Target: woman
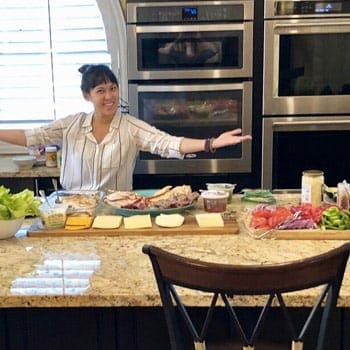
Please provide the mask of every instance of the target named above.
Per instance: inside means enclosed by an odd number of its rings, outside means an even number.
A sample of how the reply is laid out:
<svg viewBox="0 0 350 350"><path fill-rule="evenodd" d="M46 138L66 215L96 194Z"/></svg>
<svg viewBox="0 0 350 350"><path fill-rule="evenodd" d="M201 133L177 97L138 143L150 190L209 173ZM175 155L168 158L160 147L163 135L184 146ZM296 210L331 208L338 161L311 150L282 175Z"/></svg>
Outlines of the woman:
<svg viewBox="0 0 350 350"><path fill-rule="evenodd" d="M78 70L82 73L81 88L84 98L93 104L94 110L90 113L83 112L60 119L45 126L29 130L0 130L0 140L21 146L48 145L59 145L62 149L62 158L60 182L63 188L73 190L104 190L108 189L131 190L134 166L139 151L147 151L168 158L183 158L186 153L205 151L210 152L218 148L236 144L251 139L250 135L241 136L241 128L226 132L215 138L204 140L172 136L153 127L141 120L129 115L122 115L118 109L119 93L118 82L113 72L106 65L84 65Z"/></svg>

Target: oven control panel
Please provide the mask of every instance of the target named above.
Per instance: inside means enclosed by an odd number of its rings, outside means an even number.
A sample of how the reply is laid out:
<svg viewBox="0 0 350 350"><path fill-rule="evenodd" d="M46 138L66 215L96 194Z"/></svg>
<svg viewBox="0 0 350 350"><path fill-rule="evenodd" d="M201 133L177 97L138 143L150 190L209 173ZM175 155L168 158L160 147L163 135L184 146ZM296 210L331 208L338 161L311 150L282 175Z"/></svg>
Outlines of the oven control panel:
<svg viewBox="0 0 350 350"><path fill-rule="evenodd" d="M144 24L189 23L211 23L240 22L249 20L253 20L253 1L233 1L231 2L221 2L220 4L210 3L205 4L197 2L169 3L165 4L159 3L146 3L141 6L136 3L127 3L127 22L130 23Z"/></svg>
<svg viewBox="0 0 350 350"><path fill-rule="evenodd" d="M311 0L303 1L296 1L274 0L274 16L287 16L296 15L300 16L313 15L319 16L326 15L331 15L350 14L350 3L345 1L334 1L330 0L326 1Z"/></svg>

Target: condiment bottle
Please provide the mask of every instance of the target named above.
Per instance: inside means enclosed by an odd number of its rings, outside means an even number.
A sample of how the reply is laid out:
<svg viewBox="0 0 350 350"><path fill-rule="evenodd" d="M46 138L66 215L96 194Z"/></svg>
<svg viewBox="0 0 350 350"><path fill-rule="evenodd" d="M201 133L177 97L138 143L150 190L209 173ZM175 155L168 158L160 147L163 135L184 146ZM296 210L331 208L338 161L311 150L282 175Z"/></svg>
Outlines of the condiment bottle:
<svg viewBox="0 0 350 350"><path fill-rule="evenodd" d="M324 175L323 171L317 170L307 170L302 173L301 196L301 203L309 203L315 206L321 206L323 198L324 180Z"/></svg>
<svg viewBox="0 0 350 350"><path fill-rule="evenodd" d="M49 146L45 148L46 162L46 166L49 167L57 167L57 148L54 146Z"/></svg>

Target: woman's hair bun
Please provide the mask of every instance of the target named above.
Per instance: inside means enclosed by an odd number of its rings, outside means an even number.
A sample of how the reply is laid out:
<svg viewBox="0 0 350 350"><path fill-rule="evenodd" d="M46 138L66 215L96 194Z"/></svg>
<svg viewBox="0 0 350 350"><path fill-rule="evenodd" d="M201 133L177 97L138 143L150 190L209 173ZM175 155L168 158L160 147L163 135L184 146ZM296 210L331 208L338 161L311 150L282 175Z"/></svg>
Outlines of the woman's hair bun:
<svg viewBox="0 0 350 350"><path fill-rule="evenodd" d="M81 74L85 73L88 69L92 67L92 65L90 64L85 64L81 66L78 70Z"/></svg>

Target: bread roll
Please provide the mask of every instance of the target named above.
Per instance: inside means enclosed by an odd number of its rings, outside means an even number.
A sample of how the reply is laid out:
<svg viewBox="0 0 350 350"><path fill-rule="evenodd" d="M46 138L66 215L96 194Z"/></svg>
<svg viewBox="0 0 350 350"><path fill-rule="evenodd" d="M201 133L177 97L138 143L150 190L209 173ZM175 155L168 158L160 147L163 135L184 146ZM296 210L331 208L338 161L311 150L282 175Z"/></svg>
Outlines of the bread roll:
<svg viewBox="0 0 350 350"><path fill-rule="evenodd" d="M157 216L156 215L155 222L156 224L161 227L168 227L170 228L177 227L181 226L184 222L184 218L182 215L178 214L161 214Z"/></svg>

